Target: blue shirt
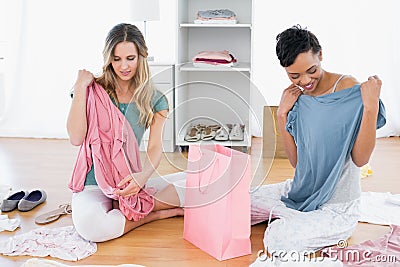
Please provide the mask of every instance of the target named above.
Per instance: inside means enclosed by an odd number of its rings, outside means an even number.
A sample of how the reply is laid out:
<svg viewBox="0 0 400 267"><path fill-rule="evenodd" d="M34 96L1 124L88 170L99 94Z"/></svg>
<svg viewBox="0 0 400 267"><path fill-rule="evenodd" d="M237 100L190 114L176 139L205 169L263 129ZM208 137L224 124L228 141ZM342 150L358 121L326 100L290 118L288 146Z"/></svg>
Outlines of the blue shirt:
<svg viewBox="0 0 400 267"><path fill-rule="evenodd" d="M135 134L138 144L140 145L143 136L146 129L144 125L139 124L139 111L137 108L136 104L132 102L133 103L119 103L119 110L124 114ZM157 90L156 89L150 105L152 106L155 113L160 111L169 109L168 102L166 98L162 93ZM86 177L85 185L97 185L95 177L93 165Z"/></svg>
<svg viewBox="0 0 400 267"><path fill-rule="evenodd" d="M363 106L361 97L360 84L355 86L329 94L315 97L301 95L288 115L286 129L294 138L297 148L298 159L292 185L287 197L282 195L281 199L287 207L301 211L311 211L317 209L329 200L342 173L345 160L350 155L360 127L363 110ZM379 110L377 124L377 129L386 124L384 104L379 100Z"/></svg>

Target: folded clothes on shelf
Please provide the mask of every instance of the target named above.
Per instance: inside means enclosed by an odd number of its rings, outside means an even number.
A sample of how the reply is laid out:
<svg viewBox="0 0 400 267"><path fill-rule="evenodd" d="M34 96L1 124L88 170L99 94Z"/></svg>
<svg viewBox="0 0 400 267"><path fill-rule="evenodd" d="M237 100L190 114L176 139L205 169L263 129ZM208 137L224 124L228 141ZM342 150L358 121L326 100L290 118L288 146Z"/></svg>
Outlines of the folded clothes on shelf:
<svg viewBox="0 0 400 267"><path fill-rule="evenodd" d="M206 20L196 19L195 21L194 19L194 24L236 24L239 22L235 19L229 20L213 19Z"/></svg>
<svg viewBox="0 0 400 267"><path fill-rule="evenodd" d="M233 24L237 23L236 16L236 14L232 11L228 9L213 9L215 10L211 10L199 11L197 13L197 17L194 21L195 24Z"/></svg>
<svg viewBox="0 0 400 267"><path fill-rule="evenodd" d="M216 18L223 19L229 19L233 17L236 17L236 14L232 11L228 9L213 9L215 10L198 11L198 17L204 19L218 19Z"/></svg>
<svg viewBox="0 0 400 267"><path fill-rule="evenodd" d="M222 51L202 51L198 53L192 59L194 67L195 66L203 67L208 65L215 66L228 66L230 67L234 65L237 61L235 57L234 57L229 51L226 50Z"/></svg>

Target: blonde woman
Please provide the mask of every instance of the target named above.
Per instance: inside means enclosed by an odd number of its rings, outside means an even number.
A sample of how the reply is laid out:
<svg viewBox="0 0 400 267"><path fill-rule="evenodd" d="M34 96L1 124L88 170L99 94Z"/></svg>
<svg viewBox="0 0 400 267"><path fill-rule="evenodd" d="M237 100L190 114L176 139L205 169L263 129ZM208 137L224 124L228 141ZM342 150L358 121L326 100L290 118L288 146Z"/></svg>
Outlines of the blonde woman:
<svg viewBox="0 0 400 267"><path fill-rule="evenodd" d="M145 184L155 187L157 191L154 198L154 210L139 221L127 220L114 200L107 197L100 189L97 183L93 166L87 174L82 191L73 193L72 201L73 219L74 226L80 235L89 241L101 242L116 238L145 223L159 219L171 217L183 214L182 209L177 207L181 206L183 196L177 187L161 178L149 179L160 163L162 152L162 131L168 112L168 104L165 96L151 86L149 68L147 60L147 49L144 38L136 26L122 23L113 27L107 36L103 52L104 62L102 73L98 78L86 70L79 70L77 80L74 87L74 94L67 122L67 128L71 144L79 146L84 143L88 130L86 110L87 87L94 81L103 87L113 102L125 116L131 127L139 145L146 128L150 127L150 133L146 158L142 165L142 171L128 176L120 182L121 189L117 189L115 193L120 196L127 197L137 194ZM171 179L179 180L184 177L180 174L170 176Z"/></svg>

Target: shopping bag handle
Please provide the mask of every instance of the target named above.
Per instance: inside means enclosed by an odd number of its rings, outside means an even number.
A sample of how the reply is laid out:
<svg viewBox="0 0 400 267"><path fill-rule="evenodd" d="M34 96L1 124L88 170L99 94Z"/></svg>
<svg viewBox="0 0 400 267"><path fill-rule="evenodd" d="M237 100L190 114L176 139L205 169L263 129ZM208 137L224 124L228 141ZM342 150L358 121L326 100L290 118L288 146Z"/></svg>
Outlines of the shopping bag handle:
<svg viewBox="0 0 400 267"><path fill-rule="evenodd" d="M277 127L275 119L275 114L274 110L271 110L272 116L273 126L276 137L278 134Z"/></svg>
<svg viewBox="0 0 400 267"><path fill-rule="evenodd" d="M213 163L213 168L210 176L209 177L208 183L206 185L204 190L201 189L201 179L202 181L201 177L205 174L203 173L202 172L199 178L198 187L200 193L205 193L207 190L211 182L211 180L215 173L215 170L218 169L217 167L216 169L216 166L217 164L219 168L219 166L219 160L217 157L214 165Z"/></svg>

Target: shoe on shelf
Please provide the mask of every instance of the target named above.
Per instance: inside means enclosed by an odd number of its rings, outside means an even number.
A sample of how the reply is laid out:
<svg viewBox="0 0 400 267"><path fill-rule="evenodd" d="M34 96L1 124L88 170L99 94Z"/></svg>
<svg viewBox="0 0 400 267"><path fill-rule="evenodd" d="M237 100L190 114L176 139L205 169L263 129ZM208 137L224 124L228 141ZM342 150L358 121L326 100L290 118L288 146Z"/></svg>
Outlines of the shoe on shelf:
<svg viewBox="0 0 400 267"><path fill-rule="evenodd" d="M208 126L204 124L200 124L200 123L195 126L196 127L200 130L202 130L206 128Z"/></svg>
<svg viewBox="0 0 400 267"><path fill-rule="evenodd" d="M201 130L198 126L194 126L190 125L188 128L187 133L184 138L185 141L190 142L195 142L200 140L201 136Z"/></svg>
<svg viewBox="0 0 400 267"><path fill-rule="evenodd" d="M1 211L4 212L12 211L12 210L16 209L18 205L21 200L22 199L28 195L28 191L19 191L12 194L8 197L2 201L1 207Z"/></svg>
<svg viewBox="0 0 400 267"><path fill-rule="evenodd" d="M22 199L19 201L18 206L18 210L21 211L29 211L36 207L37 206L42 203L47 199L47 195L44 190L38 189L39 190L34 190L32 191Z"/></svg>
<svg viewBox="0 0 400 267"><path fill-rule="evenodd" d="M229 140L229 134L232 128L232 124L227 124L224 126L219 128L217 131L215 138L216 141L225 141Z"/></svg>
<svg viewBox="0 0 400 267"><path fill-rule="evenodd" d="M229 140L234 141L243 141L244 139L244 133L245 125L237 123L235 123L234 125L233 123L232 129L229 135Z"/></svg>
<svg viewBox="0 0 400 267"><path fill-rule="evenodd" d="M207 125L207 127L211 128L217 131L218 130L223 126L216 124L213 125Z"/></svg>
<svg viewBox="0 0 400 267"><path fill-rule="evenodd" d="M208 126L207 126L202 130L201 135L201 140L203 140L205 141L214 139L216 135L216 127Z"/></svg>

